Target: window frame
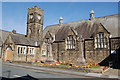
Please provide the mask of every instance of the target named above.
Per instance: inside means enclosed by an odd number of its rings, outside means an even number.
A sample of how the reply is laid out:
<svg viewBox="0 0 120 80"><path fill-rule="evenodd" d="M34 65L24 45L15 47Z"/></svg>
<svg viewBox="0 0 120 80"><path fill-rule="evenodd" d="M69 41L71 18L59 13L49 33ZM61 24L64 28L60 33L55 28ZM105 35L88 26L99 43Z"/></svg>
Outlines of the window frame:
<svg viewBox="0 0 120 80"><path fill-rule="evenodd" d="M98 49L107 49L108 47L108 39L109 38L105 37L104 33L101 32L96 34L97 36L95 38L95 48Z"/></svg>
<svg viewBox="0 0 120 80"><path fill-rule="evenodd" d="M67 39L66 42L67 40L66 45L67 50L75 50L76 46L75 45L75 40L73 35L69 35L68 37L67 35Z"/></svg>

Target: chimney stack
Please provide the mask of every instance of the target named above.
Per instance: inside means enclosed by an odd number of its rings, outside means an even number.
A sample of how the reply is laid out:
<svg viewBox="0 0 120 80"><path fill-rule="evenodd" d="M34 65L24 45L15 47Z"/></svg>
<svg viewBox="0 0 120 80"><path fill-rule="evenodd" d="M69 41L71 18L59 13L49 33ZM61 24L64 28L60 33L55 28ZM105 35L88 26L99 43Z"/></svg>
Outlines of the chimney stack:
<svg viewBox="0 0 120 80"><path fill-rule="evenodd" d="M94 18L94 11L92 9L90 12L90 20L93 20Z"/></svg>

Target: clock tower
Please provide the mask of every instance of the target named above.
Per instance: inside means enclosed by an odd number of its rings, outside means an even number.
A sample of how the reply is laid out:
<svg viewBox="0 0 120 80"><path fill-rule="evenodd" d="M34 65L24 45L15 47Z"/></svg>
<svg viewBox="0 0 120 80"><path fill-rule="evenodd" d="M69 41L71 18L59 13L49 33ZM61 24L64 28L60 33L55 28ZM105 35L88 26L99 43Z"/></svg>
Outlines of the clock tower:
<svg viewBox="0 0 120 80"><path fill-rule="evenodd" d="M34 8L28 8L27 22L27 36L28 38L32 38L38 40L42 40L43 26L44 10L41 9L36 6L32 7Z"/></svg>

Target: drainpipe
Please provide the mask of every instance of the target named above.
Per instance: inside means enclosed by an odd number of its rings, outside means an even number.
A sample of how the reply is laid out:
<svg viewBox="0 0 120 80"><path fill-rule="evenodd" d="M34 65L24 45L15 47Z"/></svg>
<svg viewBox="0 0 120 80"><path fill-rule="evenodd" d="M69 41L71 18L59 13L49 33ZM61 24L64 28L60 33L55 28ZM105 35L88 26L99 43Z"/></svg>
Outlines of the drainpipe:
<svg viewBox="0 0 120 80"><path fill-rule="evenodd" d="M59 43L58 41L58 45L57 54L57 60L59 63Z"/></svg>
<svg viewBox="0 0 120 80"><path fill-rule="evenodd" d="M48 57L49 59L48 54L48 42L47 45L47 60L49 60Z"/></svg>

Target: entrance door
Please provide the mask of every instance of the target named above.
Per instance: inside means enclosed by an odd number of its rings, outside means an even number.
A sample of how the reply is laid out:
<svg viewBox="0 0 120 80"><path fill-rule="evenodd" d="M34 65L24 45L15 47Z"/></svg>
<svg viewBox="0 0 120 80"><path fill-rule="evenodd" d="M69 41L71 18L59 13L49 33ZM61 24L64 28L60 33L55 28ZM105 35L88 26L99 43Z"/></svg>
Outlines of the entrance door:
<svg viewBox="0 0 120 80"><path fill-rule="evenodd" d="M9 46L6 50L5 59L5 61L9 61L12 62L13 54L12 55L12 50Z"/></svg>

